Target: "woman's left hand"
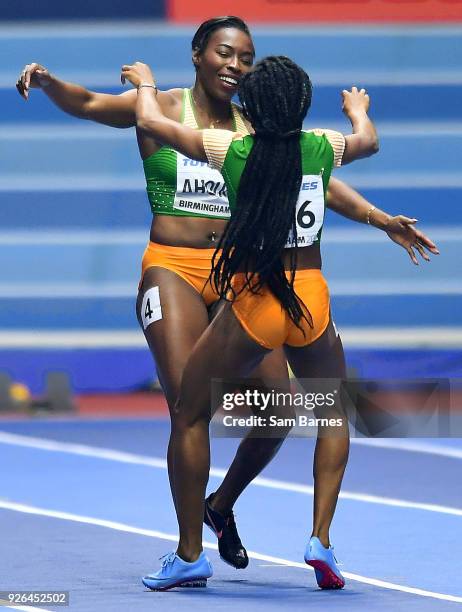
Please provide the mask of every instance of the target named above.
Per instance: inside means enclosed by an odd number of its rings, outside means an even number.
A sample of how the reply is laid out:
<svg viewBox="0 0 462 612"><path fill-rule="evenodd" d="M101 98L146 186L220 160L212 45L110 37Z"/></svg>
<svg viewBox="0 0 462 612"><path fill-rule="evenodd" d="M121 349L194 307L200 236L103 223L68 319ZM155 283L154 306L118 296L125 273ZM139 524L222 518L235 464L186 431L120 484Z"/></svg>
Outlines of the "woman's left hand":
<svg viewBox="0 0 462 612"><path fill-rule="evenodd" d="M141 62L136 62L132 65L123 65L121 73L121 81L123 85L127 80L137 87L142 83L154 84L154 77L152 72L149 66Z"/></svg>
<svg viewBox="0 0 462 612"><path fill-rule="evenodd" d="M390 239L404 248L408 253L413 263L418 266L417 258L413 249L416 249L422 258L427 261L431 261L426 251L427 250L435 255L439 254L437 247L425 234L414 227L417 220L406 217L401 215L390 218L385 229Z"/></svg>

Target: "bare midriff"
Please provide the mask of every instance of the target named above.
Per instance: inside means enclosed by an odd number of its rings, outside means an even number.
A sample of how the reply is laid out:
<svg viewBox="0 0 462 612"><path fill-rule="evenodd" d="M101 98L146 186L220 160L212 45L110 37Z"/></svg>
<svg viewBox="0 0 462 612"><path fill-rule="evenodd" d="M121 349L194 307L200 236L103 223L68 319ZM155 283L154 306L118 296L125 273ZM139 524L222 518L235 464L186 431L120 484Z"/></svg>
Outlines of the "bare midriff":
<svg viewBox="0 0 462 612"><path fill-rule="evenodd" d="M217 245L228 221L220 219L199 218L187 217L183 216L155 215L151 226L150 237L151 242L171 246L194 248L212 248Z"/></svg>
<svg viewBox="0 0 462 612"><path fill-rule="evenodd" d="M150 240L155 243L171 246L194 248L212 248L216 247L226 226L227 221L221 220L186 217L176 217L165 215L155 215L151 227ZM319 242L311 246L297 249L297 269L321 269L321 258ZM285 249L284 254L285 269L290 270L290 256L292 249Z"/></svg>

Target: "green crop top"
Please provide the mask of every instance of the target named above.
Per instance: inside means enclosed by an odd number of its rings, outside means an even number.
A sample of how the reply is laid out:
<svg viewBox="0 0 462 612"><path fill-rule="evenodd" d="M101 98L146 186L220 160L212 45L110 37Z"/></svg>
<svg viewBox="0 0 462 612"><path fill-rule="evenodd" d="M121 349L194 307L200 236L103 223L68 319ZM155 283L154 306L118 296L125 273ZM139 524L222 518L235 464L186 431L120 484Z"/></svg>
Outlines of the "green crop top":
<svg viewBox="0 0 462 612"><path fill-rule="evenodd" d="M226 186L220 173L205 162L199 162L188 158L167 146L163 146L156 152L143 161L148 197L153 214L196 217L229 219L230 213ZM190 89L184 89L181 122L194 129L199 129L194 112L194 106ZM246 135L248 132L240 110L236 105L232 103L232 109L235 131Z"/></svg>

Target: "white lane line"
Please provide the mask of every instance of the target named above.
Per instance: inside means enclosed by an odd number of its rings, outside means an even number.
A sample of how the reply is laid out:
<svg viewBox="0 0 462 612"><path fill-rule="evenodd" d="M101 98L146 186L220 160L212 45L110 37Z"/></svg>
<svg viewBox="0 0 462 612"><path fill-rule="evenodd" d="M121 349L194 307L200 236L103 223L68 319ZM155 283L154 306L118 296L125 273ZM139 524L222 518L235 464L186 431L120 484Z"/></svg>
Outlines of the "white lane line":
<svg viewBox="0 0 462 612"><path fill-rule="evenodd" d="M25 246L29 245L40 246L58 245L62 246L99 245L130 245L143 246L147 243L148 237L147 229L143 228L128 230L108 230L88 229L76 230L71 228L59 229L42 227L39 234L37 230L19 229L12 229L8 231L0 230L0 246ZM322 243L363 244L375 243L388 244L389 240L382 231L372 231L367 227L355 227L341 228L328 226L323 231ZM425 224L425 231L434 241L455 242L462 242L462 226L429 225Z"/></svg>
<svg viewBox="0 0 462 612"><path fill-rule="evenodd" d="M118 192L131 191L144 191L144 178L141 170L138 174L126 174L125 176L110 174L103 174L97 171L95 174L81 173L77 173L73 175L60 173L52 174L43 173L40 175L28 173L28 180L24 181L24 176L20 174L9 175L3 174L0 186L0 192L8 191L19 192L51 192L55 191L66 192L77 192L100 191Z"/></svg>
<svg viewBox="0 0 462 612"><path fill-rule="evenodd" d="M23 513L59 519L74 522L102 527L118 531L151 537L173 542L178 542L177 536L160 531L144 529L122 523L64 512L41 508L18 503L0 500L0 508ZM345 577L354 581L383 588L440 600L462 603L462 597L430 591L418 588L405 586L382 580L342 571ZM282 566L299 568L305 570L313 570L304 563L300 563L277 557L263 554L253 551L247 551L249 557L258 560L278 564ZM208 549L217 550L217 544L204 541L203 546Z"/></svg>
<svg viewBox="0 0 462 612"><path fill-rule="evenodd" d="M7 605L11 603L7 600L0 599L0 605L1 609L8 609L17 611L28 612L53 612L53 611L46 609L42 607L39 608L30 606L23 606L15 605L13 606Z"/></svg>
<svg viewBox="0 0 462 612"><path fill-rule="evenodd" d="M24 330L8 331L0 330L0 348L5 349L69 349L83 348L90 349L113 348L122 348L148 350L144 336L140 330L127 330L121 329L104 331L87 329L58 331L45 329L40 331L34 330ZM131 297L136 294L132 290Z"/></svg>
<svg viewBox="0 0 462 612"><path fill-rule="evenodd" d="M384 278L378 281L360 279L338 280L334 278L329 279L330 296L347 296L361 298L365 296L457 296L462 295L462 284L459 279L423 280L408 279L404 280L389 280ZM26 286L22 283L0 283L0 298L19 299L19 298L50 299L87 298L121 298L134 297L137 291L137 280L135 276L132 282L121 283L117 282L44 282L30 283Z"/></svg>
<svg viewBox="0 0 462 612"><path fill-rule="evenodd" d="M462 327L382 327L368 327L340 326L339 331L342 339L348 348L397 349L415 348L424 349L462 349Z"/></svg>
<svg viewBox="0 0 462 612"><path fill-rule="evenodd" d="M116 65L111 65L108 69L100 68L87 69L75 68L61 68L52 72L57 72L62 79L80 84L93 89L114 89L120 92L120 75ZM194 69L186 68L164 70L156 70L156 79L160 89L164 89L172 87L189 86L194 80ZM441 72L436 70L431 70L428 74L418 73L415 77L420 85L433 84L433 80L437 83L452 85L457 85L462 81L458 70ZM9 71L0 71L0 89L11 90L16 82L22 66L18 66L18 72ZM345 81L339 81L341 75L336 70L333 74L338 77L332 84L342 83ZM391 70L385 75L392 79L394 74ZM403 74L402 84L407 84ZM370 73L373 79L375 74ZM412 73L408 77L412 79ZM421 78L424 82L420 83Z"/></svg>
<svg viewBox="0 0 462 612"><path fill-rule="evenodd" d="M107 141L121 141L134 142L135 135L134 128L116 129L111 129L106 126L73 124L61 124L45 123L24 125L12 123L2 124L2 130L0 134L0 141L37 141L41 142L48 141L70 140L75 141L85 140L102 142ZM449 126L446 126L445 133L450 133Z"/></svg>
<svg viewBox="0 0 462 612"><path fill-rule="evenodd" d="M149 235L148 229L122 230L114 230L110 231L100 230L95 230L51 229L41 228L39 233L37 230L11 230L10 232L0 231L0 246L24 246L28 244L36 246L43 246L58 245L62 246L113 245L146 245L148 241ZM459 234L462 241L462 227ZM449 233L450 236L451 228L447 228Z"/></svg>
<svg viewBox="0 0 462 612"><path fill-rule="evenodd" d="M453 459L462 460L462 448L446 446L436 443L429 443L421 440L397 439L377 439L353 438L350 443L357 445L385 449L397 450L443 457Z"/></svg>
<svg viewBox="0 0 462 612"><path fill-rule="evenodd" d="M458 188L462 187L462 177L460 172L441 172L433 171L433 173L425 172L400 172L362 173L360 174L348 169L340 169L337 176L357 188L362 189L394 189L401 188L405 189L418 188Z"/></svg>
<svg viewBox="0 0 462 612"><path fill-rule="evenodd" d="M352 226L342 228L328 225L323 230L322 239L323 243L335 244L342 243L348 244L367 243L373 243L388 244L389 240L383 231L370 231L370 227ZM455 242L460 243L462 240L462 226L431 225L426 223L422 227L425 231L434 241ZM0 245L3 236L7 233L0 233ZM19 237L23 231L19 231L18 233ZM15 230L11 233L14 237ZM421 227L419 222L417 228ZM30 234L35 233L31 230Z"/></svg>
<svg viewBox="0 0 462 612"><path fill-rule="evenodd" d="M125 348L147 350L144 337L140 330L135 329L97 330L82 329L78 330L67 330L43 329L39 330L25 329L19 329L11 331L0 328L0 349L60 349L83 348L94 349L111 348ZM340 331L342 339L350 349L394 349L399 350L419 348L431 350L442 349L451 349L460 350L462 346L462 327L424 327L364 327L343 326ZM130 292L120 297L134 298L136 289L132 288Z"/></svg>
<svg viewBox="0 0 462 612"><path fill-rule="evenodd" d="M77 172L71 175L62 173L45 173L39 174L28 173L26 182L22 173L8 174L3 174L0 186L0 192L73 192L104 191L114 192L135 191L143 191L144 178L141 171L123 175L105 174L95 171L95 173ZM339 170L338 177L357 189L415 189L429 188L458 189L462 187L462 176L460 172L443 171L421 172L406 172L356 173L350 170Z"/></svg>
<svg viewBox="0 0 462 612"><path fill-rule="evenodd" d="M424 295L429 296L462 295L462 289L461 274L459 278L453 279L420 280L410 279L394 280L383 278L378 281L367 279L369 278L358 279L352 278L348 280L341 280L331 277L329 280L329 288L331 296L355 296L359 297L368 296L401 296L403 295L414 296ZM60 292L59 286L56 286L58 296ZM0 283L0 295L2 292L2 286Z"/></svg>
<svg viewBox="0 0 462 612"><path fill-rule="evenodd" d="M133 282L123 283L100 282L74 283L61 282L47 283L30 283L28 287L14 283L0 283L0 298L5 299L30 298L32 296L37 299L100 298L135 298L137 291L137 280L134 279Z"/></svg>
<svg viewBox="0 0 462 612"><path fill-rule="evenodd" d="M131 464L147 466L167 470L167 463L165 459L154 457L150 457L104 448L93 447L86 445L57 441L14 434L0 431L0 443L54 452L58 452ZM394 507L398 507L457 516L462 516L462 509L434 504L415 502L393 498L346 491L340 492L340 498L360 502ZM287 491L312 496L314 491L312 486L261 477L256 477L250 485L271 489ZM223 479L228 470L212 467L210 471L211 476Z"/></svg>
<svg viewBox="0 0 462 612"><path fill-rule="evenodd" d="M422 70L417 67L405 70L397 70L393 68L386 70L371 70L367 67L356 66L355 71L326 68L322 70L311 69L309 65L300 62L310 70L310 78L316 87L350 87L352 83L365 87L378 86L386 87L391 86L457 86L462 84L462 71L455 69L445 70L441 68ZM59 69L59 76L67 81L76 82L89 88L101 90L103 88L120 89L119 73L111 65L110 69ZM156 70L156 80L162 90L168 87L189 86L193 81L194 73L189 69ZM0 89L11 90L18 77L21 66L18 66L18 72L4 71L0 72Z"/></svg>
<svg viewBox="0 0 462 612"><path fill-rule="evenodd" d="M37 124L31 123L22 124L14 123L2 123L2 128L0 134L0 141L7 140L26 142L30 141L85 140L134 142L135 135L133 129L113 129L98 124L66 123L41 123ZM375 122L376 128L381 138L388 137L402 138L407 137L416 137L421 138L438 137L459 138L462 134L462 122L458 121L451 122L445 121L418 121L412 122L396 120L392 121ZM349 124L345 121L340 123L334 119L326 118L329 128L342 132L349 131ZM303 126L306 130L313 126L313 120Z"/></svg>

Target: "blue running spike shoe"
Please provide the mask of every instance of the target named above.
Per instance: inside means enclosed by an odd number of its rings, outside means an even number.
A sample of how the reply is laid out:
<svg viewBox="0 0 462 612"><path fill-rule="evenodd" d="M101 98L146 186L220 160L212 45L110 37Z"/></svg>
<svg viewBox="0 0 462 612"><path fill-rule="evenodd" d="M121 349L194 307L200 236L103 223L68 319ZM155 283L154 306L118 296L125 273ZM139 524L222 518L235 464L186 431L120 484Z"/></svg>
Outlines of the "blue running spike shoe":
<svg viewBox="0 0 462 612"><path fill-rule="evenodd" d="M306 549L304 558L306 563L315 569L316 578L318 586L322 589L342 589L345 585L345 581L341 573L338 568L336 559L333 552L333 547L325 548L318 538L313 536L310 540Z"/></svg>
<svg viewBox="0 0 462 612"><path fill-rule="evenodd" d="M143 584L151 590L162 591L170 589L179 586L186 586L205 587L207 583L207 578L211 577L213 573L211 563L203 551L195 562L187 562L180 558L174 551L161 557L162 562L160 570L155 573L146 576L142 578Z"/></svg>
<svg viewBox="0 0 462 612"><path fill-rule="evenodd" d="M243 545L238 534L233 512L231 510L228 515L224 516L211 508L210 504L213 494L211 494L205 501L204 523L208 526L218 539L218 546L221 559L236 569L243 569L247 567L249 562L246 550Z"/></svg>

